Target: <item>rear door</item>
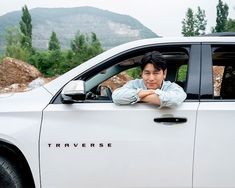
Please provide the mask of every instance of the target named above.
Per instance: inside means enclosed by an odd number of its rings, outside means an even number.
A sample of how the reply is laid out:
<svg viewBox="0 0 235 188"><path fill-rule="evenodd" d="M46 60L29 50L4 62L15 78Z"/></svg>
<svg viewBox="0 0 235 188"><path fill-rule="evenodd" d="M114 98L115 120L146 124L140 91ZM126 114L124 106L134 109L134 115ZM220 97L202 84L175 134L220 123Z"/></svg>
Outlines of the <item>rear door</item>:
<svg viewBox="0 0 235 188"><path fill-rule="evenodd" d="M185 89L188 94L188 99L181 105L172 109L167 108L159 109L157 106L141 103L133 105L117 106L111 102L107 103L97 101L71 104L52 103L44 110L40 143L42 187L65 187L104 188L119 187L132 188L136 187L140 188L153 187L159 188L168 187L170 188L175 187L187 188L192 187L192 174L194 139L197 110L198 106L200 59L200 45L187 45L188 52L188 64L186 67L188 73L185 82ZM187 122L179 123L163 123L167 120L174 120L177 118L183 118ZM168 49L170 45L165 45L162 49ZM128 56L125 52L122 56Z"/></svg>
<svg viewBox="0 0 235 188"><path fill-rule="evenodd" d="M220 188L228 188L235 187L235 129L235 44L233 43L228 44L222 43L212 44L208 43L203 45L202 50L202 68L201 91L201 101L198 112L198 116L196 132L195 157L194 168L194 188L209 188L213 187Z"/></svg>

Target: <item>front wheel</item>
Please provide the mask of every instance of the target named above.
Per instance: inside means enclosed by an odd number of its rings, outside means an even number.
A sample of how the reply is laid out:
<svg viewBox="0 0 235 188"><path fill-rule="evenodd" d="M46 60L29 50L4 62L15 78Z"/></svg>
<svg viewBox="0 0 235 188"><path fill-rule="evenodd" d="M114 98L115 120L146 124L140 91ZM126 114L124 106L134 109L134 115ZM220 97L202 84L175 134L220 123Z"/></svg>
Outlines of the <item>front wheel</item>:
<svg viewBox="0 0 235 188"><path fill-rule="evenodd" d="M17 166L8 159L4 157L0 156L0 188L23 188L22 183L22 178L21 180L20 174L17 168Z"/></svg>

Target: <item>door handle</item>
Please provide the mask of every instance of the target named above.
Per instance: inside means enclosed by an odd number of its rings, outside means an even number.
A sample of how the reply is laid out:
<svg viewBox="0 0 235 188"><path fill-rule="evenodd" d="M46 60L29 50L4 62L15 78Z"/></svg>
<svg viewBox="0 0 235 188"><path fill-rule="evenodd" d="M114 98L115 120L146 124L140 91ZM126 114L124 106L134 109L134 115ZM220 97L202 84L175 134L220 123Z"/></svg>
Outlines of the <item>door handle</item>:
<svg viewBox="0 0 235 188"><path fill-rule="evenodd" d="M159 118L154 118L154 122L159 123L174 124L178 124L187 122L187 118L175 117L161 117Z"/></svg>

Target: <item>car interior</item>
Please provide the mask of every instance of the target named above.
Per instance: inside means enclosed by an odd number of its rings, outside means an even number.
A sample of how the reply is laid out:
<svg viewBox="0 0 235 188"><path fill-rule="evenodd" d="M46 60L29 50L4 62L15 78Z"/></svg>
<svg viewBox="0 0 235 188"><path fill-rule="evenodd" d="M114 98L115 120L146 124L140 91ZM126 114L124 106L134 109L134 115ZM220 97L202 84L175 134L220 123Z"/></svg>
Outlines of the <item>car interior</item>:
<svg viewBox="0 0 235 188"><path fill-rule="evenodd" d="M219 47L214 47L212 56L213 66L214 94L214 98L217 99L235 99L235 67L234 63L235 59L235 47L233 46L221 46Z"/></svg>

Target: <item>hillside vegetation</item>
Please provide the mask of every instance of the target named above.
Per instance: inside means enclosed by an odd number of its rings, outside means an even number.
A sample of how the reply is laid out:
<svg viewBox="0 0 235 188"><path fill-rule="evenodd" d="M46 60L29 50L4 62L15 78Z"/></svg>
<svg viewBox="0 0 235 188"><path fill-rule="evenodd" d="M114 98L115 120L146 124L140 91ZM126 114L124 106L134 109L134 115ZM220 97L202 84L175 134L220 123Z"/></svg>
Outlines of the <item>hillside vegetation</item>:
<svg viewBox="0 0 235 188"><path fill-rule="evenodd" d="M71 40L79 30L82 33L89 33L94 32L100 40L102 45L104 49L108 49L123 43L131 41L145 38L158 37L156 34L142 24L137 20L132 17L111 12L106 10L102 10L97 8L91 7L80 7L76 8L37 8L29 10L32 18L33 32L33 46L38 49L48 49L48 42L52 31L56 32L57 36L60 41L62 49L66 49L69 48ZM6 14L0 17L0 52L3 52L5 43L4 38L5 32L7 27L17 26L21 18L22 11L14 11Z"/></svg>

